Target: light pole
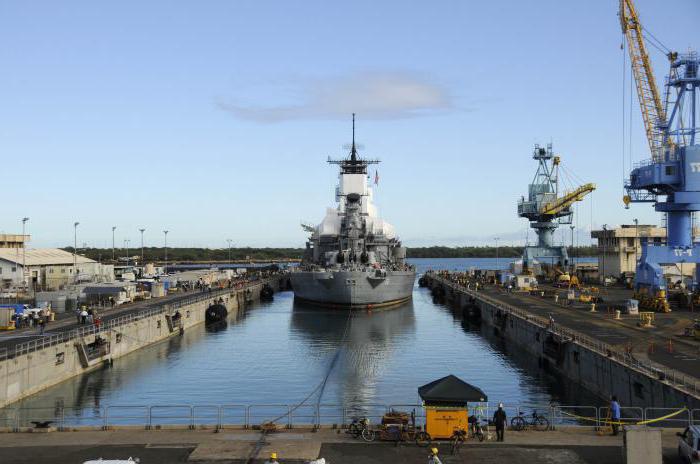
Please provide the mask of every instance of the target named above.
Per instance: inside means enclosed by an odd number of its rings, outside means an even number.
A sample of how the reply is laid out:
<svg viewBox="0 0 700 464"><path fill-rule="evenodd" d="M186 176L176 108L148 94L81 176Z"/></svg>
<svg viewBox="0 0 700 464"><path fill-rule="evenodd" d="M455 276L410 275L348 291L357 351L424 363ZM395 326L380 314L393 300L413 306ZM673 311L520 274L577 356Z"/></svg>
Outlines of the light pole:
<svg viewBox="0 0 700 464"><path fill-rule="evenodd" d="M167 255L167 235L169 231L170 230L165 230L163 231L164 235L164 271L167 276L167 264L168 260Z"/></svg>
<svg viewBox="0 0 700 464"><path fill-rule="evenodd" d="M636 218L633 220L635 224L635 237L633 242L634 246L634 250L635 260L634 269L635 275L636 277L636 273L637 259L638 258L637 251L638 247L637 246L638 241L641 248L641 238L639 237L638 228L638 219Z"/></svg>
<svg viewBox="0 0 700 464"><path fill-rule="evenodd" d="M26 288L27 284L26 255L26 224L29 220L28 216L22 219L22 233L23 239L22 237L23 243L22 241L23 249L22 264L23 282Z"/></svg>
<svg viewBox="0 0 700 464"><path fill-rule="evenodd" d="M497 269L500 269L499 264L499 237L495 237L494 239L496 244L496 265Z"/></svg>
<svg viewBox="0 0 700 464"><path fill-rule="evenodd" d="M602 273L602 281L604 287L605 285L605 270L606 256L607 234L607 224L602 225L603 233L603 252Z"/></svg>
<svg viewBox="0 0 700 464"><path fill-rule="evenodd" d="M143 267L144 263L144 236L145 228L140 228L139 230L141 234L141 264Z"/></svg>
<svg viewBox="0 0 700 464"><path fill-rule="evenodd" d="M575 227L572 223L572 225L570 225L571 233L571 241L572 261L572 269L573 269L575 262L575 258L574 239L574 231Z"/></svg>
<svg viewBox="0 0 700 464"><path fill-rule="evenodd" d="M231 253L232 239L227 239L228 245L228 258L229 264L232 264L231 255Z"/></svg>
<svg viewBox="0 0 700 464"><path fill-rule="evenodd" d="M77 273L76 275L77 269L77 229L79 225L79 222L75 222L74 225L74 237L73 266L73 275L74 279L77 279Z"/></svg>
<svg viewBox="0 0 700 464"><path fill-rule="evenodd" d="M112 226L112 260L114 263L115 259L115 234L116 226Z"/></svg>

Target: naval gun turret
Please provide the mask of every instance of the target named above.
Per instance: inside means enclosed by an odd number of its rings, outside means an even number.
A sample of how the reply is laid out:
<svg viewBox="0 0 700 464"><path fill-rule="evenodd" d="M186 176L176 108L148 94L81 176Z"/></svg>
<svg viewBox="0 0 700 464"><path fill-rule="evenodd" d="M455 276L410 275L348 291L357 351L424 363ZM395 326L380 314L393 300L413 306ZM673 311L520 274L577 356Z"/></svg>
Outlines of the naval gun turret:
<svg viewBox="0 0 700 464"><path fill-rule="evenodd" d="M559 173L560 157L553 154L552 144L548 144L546 148L535 144L532 158L538 161L538 167L533 180L529 185L527 199L523 196L518 202L518 216L528 219L538 238L536 246L525 246L522 259L523 271L533 270L544 264L554 267L565 268L570 265L566 246L555 246L554 241L554 231L562 224L571 224L573 214L571 207L575 201L580 201L589 193L595 189L595 185L591 183L585 184L573 190L560 194L559 185Z"/></svg>

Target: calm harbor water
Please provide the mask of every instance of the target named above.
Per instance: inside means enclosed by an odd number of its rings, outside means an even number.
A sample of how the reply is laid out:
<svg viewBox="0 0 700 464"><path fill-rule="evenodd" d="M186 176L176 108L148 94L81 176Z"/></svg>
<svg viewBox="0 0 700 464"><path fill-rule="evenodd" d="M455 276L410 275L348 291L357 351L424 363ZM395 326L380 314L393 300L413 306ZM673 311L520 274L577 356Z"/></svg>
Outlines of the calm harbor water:
<svg viewBox="0 0 700 464"><path fill-rule="evenodd" d="M203 325L189 329L182 337L176 337L116 360L113 366L72 379L32 396L13 407L57 409L65 406L67 419L75 422L97 420L106 405L202 405L297 404L317 388L333 365L324 388L318 390L308 404L321 402L361 410L364 405L418 404L418 386L451 373L483 389L492 401L502 401L508 404L548 404L553 401L571 404L576 394L571 386L539 370L536 363L492 336L487 328L469 324L447 307L434 304L429 291L415 286L412 303L393 309L371 313L357 312L348 320L348 312L324 310L295 304L291 292L277 293L273 302L254 305L236 319L231 318L226 325L214 330ZM472 266L494 267L495 259L480 260L414 260L421 272L428 268L465 269Z"/></svg>

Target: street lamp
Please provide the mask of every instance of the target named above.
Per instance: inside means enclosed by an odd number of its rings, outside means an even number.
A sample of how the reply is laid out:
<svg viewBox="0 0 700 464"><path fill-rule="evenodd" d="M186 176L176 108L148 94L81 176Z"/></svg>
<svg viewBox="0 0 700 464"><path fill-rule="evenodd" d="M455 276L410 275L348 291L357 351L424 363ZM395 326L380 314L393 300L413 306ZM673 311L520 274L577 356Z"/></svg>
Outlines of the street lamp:
<svg viewBox="0 0 700 464"><path fill-rule="evenodd" d="M112 255L112 260L114 263L115 259L115 234L116 226L112 226L112 246L113 250Z"/></svg>
<svg viewBox="0 0 700 464"><path fill-rule="evenodd" d="M228 258L229 264L232 264L231 255L231 253L232 239L227 239L228 245Z"/></svg>
<svg viewBox="0 0 700 464"><path fill-rule="evenodd" d="M22 241L23 249L22 264L23 282L26 288L27 284L27 280L26 259L26 224L29 220L29 217L24 217L22 220Z"/></svg>
<svg viewBox="0 0 700 464"><path fill-rule="evenodd" d="M168 260L167 255L167 235L169 231L170 230L165 230L163 231L164 235L164 255L165 253L164 260L164 271L167 276L167 264Z"/></svg>
<svg viewBox="0 0 700 464"><path fill-rule="evenodd" d="M605 286L605 270L606 256L607 234L607 224L602 225L603 233L603 252L602 273L602 278L603 286Z"/></svg>
<svg viewBox="0 0 700 464"><path fill-rule="evenodd" d="M499 264L499 237L495 237L494 239L496 244L496 268L499 269L500 269Z"/></svg>
<svg viewBox="0 0 700 464"><path fill-rule="evenodd" d="M574 239L574 231L575 227L572 223L572 225L570 225L571 233L571 241L572 261L572 268L574 267L575 259Z"/></svg>
<svg viewBox="0 0 700 464"><path fill-rule="evenodd" d="M637 245L638 241L641 248L641 238L639 237L638 226L638 219L636 218L632 221L634 221L635 227L635 237L633 242L634 246L635 262L634 271L636 277L636 272L637 260L638 256L637 249L638 249Z"/></svg>
<svg viewBox="0 0 700 464"><path fill-rule="evenodd" d="M144 237L143 235L145 231L145 228L140 228L139 230L141 233L141 264L143 267L144 263Z"/></svg>
<svg viewBox="0 0 700 464"><path fill-rule="evenodd" d="M74 279L77 279L77 229L79 225L79 222L75 222L74 225L74 237L73 266L73 273Z"/></svg>

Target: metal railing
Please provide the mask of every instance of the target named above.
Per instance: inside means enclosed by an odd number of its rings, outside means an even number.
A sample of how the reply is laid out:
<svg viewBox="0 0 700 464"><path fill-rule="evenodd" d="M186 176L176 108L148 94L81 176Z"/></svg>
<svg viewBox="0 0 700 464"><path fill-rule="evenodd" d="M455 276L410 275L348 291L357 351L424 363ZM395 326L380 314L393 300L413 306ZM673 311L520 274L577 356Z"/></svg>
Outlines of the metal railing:
<svg viewBox="0 0 700 464"><path fill-rule="evenodd" d="M156 303L153 307L111 318L103 322L100 327L93 324L67 331L50 334L37 339L21 343L14 346L14 350L9 350L5 348L0 349L0 361L19 356L60 344L67 343L73 340L87 337L98 333L112 330L143 319L171 312L182 307L220 297L226 294L232 295L241 290L245 290L258 285L263 285L277 279L274 277L249 282L240 287L227 288L183 296L175 299Z"/></svg>
<svg viewBox="0 0 700 464"><path fill-rule="evenodd" d="M678 372L661 365L647 361L643 362L637 359L629 353L620 350L610 345L558 324L553 324L546 318L533 314L480 292L471 289L434 274L430 273L430 277L443 285L448 287L454 291L463 293L483 301L500 310L537 325L563 338L568 339L576 343L630 368L655 378L660 381L664 381L674 387L691 394L700 395L700 382L695 378Z"/></svg>
<svg viewBox="0 0 700 464"><path fill-rule="evenodd" d="M287 404L219 405L204 404L200 405L174 404L170 405L113 405L83 409L74 407L10 408L0 409L0 427L17 431L34 426L33 422L52 422L49 426L64 429L86 426L108 429L119 427L142 427L146 429L166 427L223 429L228 427L255 428L266 422L274 420L278 427L292 428L297 427L346 426L356 417L367 417L373 425L380 423L383 415L391 410L408 412L415 411L416 424L425 425L425 408L419 404L369 404L351 407L333 404L310 405L303 409ZM535 411L549 421L550 430L561 426L581 428L597 428L605 425L609 417L609 408L589 405L526 404L507 404L503 405L509 422L521 413L527 421ZM622 421L629 424L651 422L647 425L678 428L700 423L700 409L686 410L682 408L622 407ZM481 403L469 406L469 414L491 419L497 407L495 403ZM681 411L670 418L666 416Z"/></svg>

